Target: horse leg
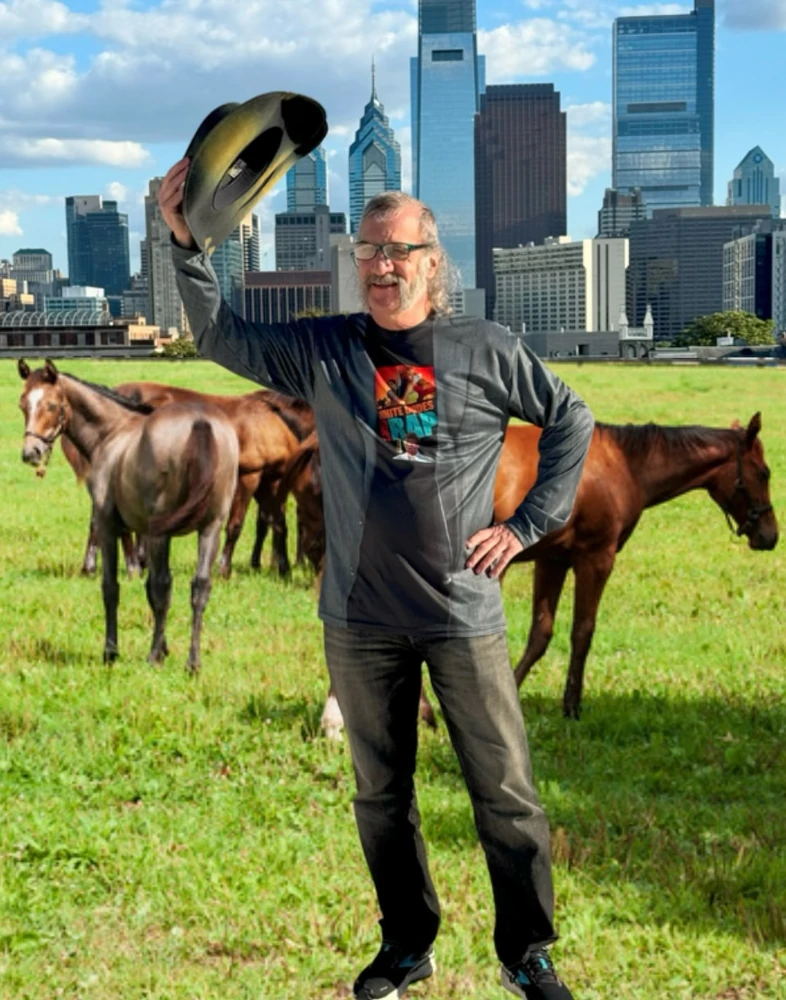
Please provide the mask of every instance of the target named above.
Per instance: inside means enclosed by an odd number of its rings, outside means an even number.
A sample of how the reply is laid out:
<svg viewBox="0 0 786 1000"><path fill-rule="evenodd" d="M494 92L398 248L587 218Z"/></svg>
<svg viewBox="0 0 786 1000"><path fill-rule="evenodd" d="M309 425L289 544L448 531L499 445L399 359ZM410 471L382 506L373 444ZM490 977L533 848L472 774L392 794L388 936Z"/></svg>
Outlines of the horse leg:
<svg viewBox="0 0 786 1000"><path fill-rule="evenodd" d="M556 562L539 559L535 561L532 607L532 621L525 650L515 670L515 680L519 687L537 661L545 654L552 638L555 615L568 568L568 563Z"/></svg>
<svg viewBox="0 0 786 1000"><path fill-rule="evenodd" d="M119 600L118 567L118 554L117 535L105 527L100 533L101 539L102 571L102 591L105 613L105 640L103 656L104 663L110 663L117 659L118 653L117 628L117 612Z"/></svg>
<svg viewBox="0 0 786 1000"><path fill-rule="evenodd" d="M253 570L259 570L261 566L261 555L268 528L268 523L260 505L257 514L256 531L254 544L253 546L250 565Z"/></svg>
<svg viewBox="0 0 786 1000"><path fill-rule="evenodd" d="M271 564L280 576L288 576L290 571L287 548L286 497L280 497L278 490L279 481L269 480L256 493L258 505L257 542L252 559L252 568L258 569L262 543L268 527L272 528L273 538ZM258 557L255 564L254 556Z"/></svg>
<svg viewBox="0 0 786 1000"><path fill-rule="evenodd" d="M97 566L97 556L98 546L97 529L95 519L95 513L91 504L91 515L88 538L81 570L81 574L87 576L94 576Z"/></svg>
<svg viewBox="0 0 786 1000"><path fill-rule="evenodd" d="M132 579L141 574L142 570L137 547L132 533L124 532L121 534L120 539L123 551L128 578Z"/></svg>
<svg viewBox="0 0 786 1000"><path fill-rule="evenodd" d="M272 564L282 578L289 575L291 571L287 549L287 540L288 534L285 509L286 503L285 499L280 504L272 519Z"/></svg>
<svg viewBox="0 0 786 1000"><path fill-rule="evenodd" d="M171 576L169 565L170 537L150 537L147 542L148 573L145 585L148 602L154 617L154 632L148 662L152 664L160 664L168 654L168 648L165 636L166 622L171 599Z"/></svg>
<svg viewBox="0 0 786 1000"><path fill-rule="evenodd" d="M220 541L221 521L215 521L199 533L197 564L195 574L191 582L192 627L191 641L187 665L187 670L194 674L198 672L201 666L200 651L200 637L204 610L209 598L211 587L210 571L217 554Z"/></svg>
<svg viewBox="0 0 786 1000"><path fill-rule="evenodd" d="M219 565L219 574L226 579L231 575L231 566L234 549L240 536L250 500L257 488L260 477L259 472L239 477L226 525L225 542Z"/></svg>
<svg viewBox="0 0 786 1000"><path fill-rule="evenodd" d="M585 665L594 632L598 608L603 591L614 566L615 552L609 551L583 557L575 562L575 590L573 624L571 634L571 654L563 700L563 713L565 717L578 719L579 715Z"/></svg>

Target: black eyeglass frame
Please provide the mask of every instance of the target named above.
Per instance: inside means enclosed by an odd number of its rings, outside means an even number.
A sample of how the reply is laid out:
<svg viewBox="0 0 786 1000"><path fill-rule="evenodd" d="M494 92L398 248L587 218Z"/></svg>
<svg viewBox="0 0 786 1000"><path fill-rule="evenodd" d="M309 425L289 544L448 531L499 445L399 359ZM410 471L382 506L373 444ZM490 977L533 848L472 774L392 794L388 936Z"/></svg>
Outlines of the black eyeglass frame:
<svg viewBox="0 0 786 1000"><path fill-rule="evenodd" d="M374 254L369 257L358 257L355 249L351 250L351 255L357 267L359 260L368 261L373 261L381 251L384 258L391 261L398 262L408 260L411 252L415 250L432 248L433 244L429 243L413 244L396 241L392 241L382 244L376 244L369 241L360 241L355 246L370 246L375 248ZM385 247L401 247L406 248L406 256L397 258L392 257L386 251Z"/></svg>

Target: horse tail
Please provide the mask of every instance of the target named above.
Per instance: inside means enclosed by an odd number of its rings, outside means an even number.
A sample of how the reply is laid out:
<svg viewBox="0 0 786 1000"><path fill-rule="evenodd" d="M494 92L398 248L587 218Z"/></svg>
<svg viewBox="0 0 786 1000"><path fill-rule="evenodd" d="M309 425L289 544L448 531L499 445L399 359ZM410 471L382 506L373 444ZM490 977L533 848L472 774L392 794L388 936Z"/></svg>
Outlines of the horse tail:
<svg viewBox="0 0 786 1000"><path fill-rule="evenodd" d="M218 453L217 442L211 425L206 419L195 419L183 452L188 487L186 500L175 510L151 519L149 527L150 535L171 535L195 530L207 513L212 496Z"/></svg>

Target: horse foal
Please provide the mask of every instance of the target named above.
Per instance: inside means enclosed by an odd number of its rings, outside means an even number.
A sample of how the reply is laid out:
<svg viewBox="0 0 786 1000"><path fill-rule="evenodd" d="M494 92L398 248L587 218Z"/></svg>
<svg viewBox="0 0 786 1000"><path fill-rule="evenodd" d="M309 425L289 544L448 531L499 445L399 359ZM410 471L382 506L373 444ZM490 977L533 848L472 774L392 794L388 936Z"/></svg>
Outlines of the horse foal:
<svg viewBox="0 0 786 1000"><path fill-rule="evenodd" d="M237 482L239 449L237 436L227 416L215 406L205 403L175 403L157 409L132 401L103 386L96 386L56 370L51 360L34 372L20 359L19 372L26 384L19 403L25 416L24 461L38 467L47 461L56 437L63 433L89 463L87 482L94 509L95 523L102 554L102 587L106 626L104 652L105 663L117 658L118 540L124 532L135 532L145 540L149 563L146 593L155 620L149 662L158 664L168 654L165 629L171 594L170 537L198 533L197 567L191 584L192 627L187 669L194 673L200 669L200 639L203 614L210 594L210 572L218 551L221 528L228 516Z"/></svg>

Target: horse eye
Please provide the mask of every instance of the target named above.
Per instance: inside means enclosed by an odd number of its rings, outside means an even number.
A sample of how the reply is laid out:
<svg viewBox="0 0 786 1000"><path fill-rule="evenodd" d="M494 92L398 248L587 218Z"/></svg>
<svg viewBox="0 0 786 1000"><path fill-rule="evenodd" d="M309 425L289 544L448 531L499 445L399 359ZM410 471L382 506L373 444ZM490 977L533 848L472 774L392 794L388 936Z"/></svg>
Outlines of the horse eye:
<svg viewBox="0 0 786 1000"><path fill-rule="evenodd" d="M50 412L54 412L57 408L56 404L54 403L49 403L48 406L48 411Z"/></svg>

